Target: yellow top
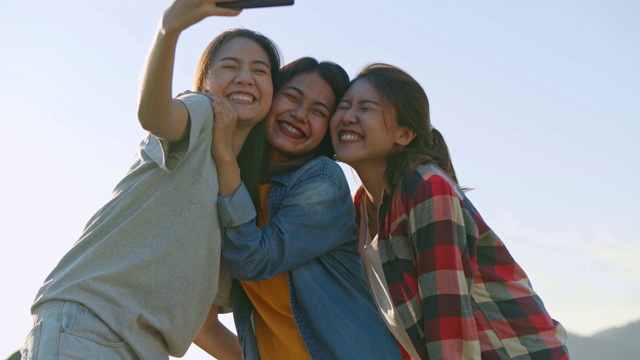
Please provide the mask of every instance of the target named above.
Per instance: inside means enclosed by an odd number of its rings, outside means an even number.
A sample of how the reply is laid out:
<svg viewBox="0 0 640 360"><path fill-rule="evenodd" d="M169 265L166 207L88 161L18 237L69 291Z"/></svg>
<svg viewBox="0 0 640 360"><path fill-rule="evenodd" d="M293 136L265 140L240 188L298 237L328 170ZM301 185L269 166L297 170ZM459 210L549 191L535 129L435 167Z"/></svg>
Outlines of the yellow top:
<svg viewBox="0 0 640 360"><path fill-rule="evenodd" d="M241 281L243 287L254 307L254 321L260 358L264 360L289 359L310 359L309 355L293 317L290 301L287 275L283 273L268 279L257 281ZM257 226L261 228L269 221L269 216L267 204L267 198L269 191L269 183L259 186L259 200Z"/></svg>

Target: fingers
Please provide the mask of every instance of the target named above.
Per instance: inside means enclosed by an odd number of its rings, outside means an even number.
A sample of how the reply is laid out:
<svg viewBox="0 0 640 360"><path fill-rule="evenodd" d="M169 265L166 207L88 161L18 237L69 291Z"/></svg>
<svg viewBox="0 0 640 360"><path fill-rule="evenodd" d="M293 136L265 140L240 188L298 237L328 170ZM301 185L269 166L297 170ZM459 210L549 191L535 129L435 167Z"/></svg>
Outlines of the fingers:
<svg viewBox="0 0 640 360"><path fill-rule="evenodd" d="M212 16L236 16L241 13L241 10L229 9L217 7L215 3L222 2L227 2L230 0L174 0L171 6L164 13L162 22L164 30L169 33L180 32L192 25L199 22L203 19Z"/></svg>
<svg viewBox="0 0 640 360"><path fill-rule="evenodd" d="M237 119L237 115L235 111L231 106L226 99L214 95L208 94L211 101L211 105L217 122L224 122L228 124L231 123L235 124Z"/></svg>
<svg viewBox="0 0 640 360"><path fill-rule="evenodd" d="M211 100L213 101L215 96L207 89L203 90L205 91L198 92L198 93L206 96Z"/></svg>
<svg viewBox="0 0 640 360"><path fill-rule="evenodd" d="M184 91L180 93L176 96L176 98L179 97L184 96L182 95L192 94L193 92L189 90L185 90L187 91Z"/></svg>
<svg viewBox="0 0 640 360"><path fill-rule="evenodd" d="M215 5L218 3L231 2L237 0L208 0L206 5L204 5L207 12L208 12L208 16L235 16L239 15L242 11L242 9L234 9L219 7Z"/></svg>
<svg viewBox="0 0 640 360"><path fill-rule="evenodd" d="M212 142L211 149L213 156L219 159L224 159L235 158L236 155L233 144L234 135L237 123L237 115L235 111L227 101L223 98L209 94L209 98L211 99L211 104L214 114L214 121Z"/></svg>

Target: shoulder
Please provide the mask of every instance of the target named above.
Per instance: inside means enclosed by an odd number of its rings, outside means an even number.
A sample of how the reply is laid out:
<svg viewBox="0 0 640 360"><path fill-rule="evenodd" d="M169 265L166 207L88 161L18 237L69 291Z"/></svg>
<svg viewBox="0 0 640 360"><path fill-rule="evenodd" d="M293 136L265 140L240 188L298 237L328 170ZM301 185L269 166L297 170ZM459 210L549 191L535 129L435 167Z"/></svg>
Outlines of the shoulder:
<svg viewBox="0 0 640 360"><path fill-rule="evenodd" d="M310 161L299 169L300 172L309 173L314 173L320 176L327 176L331 177L334 176L343 177L344 175L339 165L333 160L324 156L320 156Z"/></svg>
<svg viewBox="0 0 640 360"><path fill-rule="evenodd" d="M404 193L412 197L418 195L432 197L442 195L446 195L456 197L461 199L465 197L457 184L451 179L447 173L436 165L432 164L425 164L419 166L412 172L404 176L393 193Z"/></svg>
<svg viewBox="0 0 640 360"><path fill-rule="evenodd" d="M315 178L324 179L340 184L347 185L346 178L342 169L334 160L324 156L321 156L314 159L297 169L290 172L284 176L279 176L279 178L284 178L289 177L290 181L301 181Z"/></svg>
<svg viewBox="0 0 640 360"><path fill-rule="evenodd" d="M190 106L193 107L195 106L200 107L207 107L211 108L211 103L209 99L205 96L197 93L190 93L177 97L177 99L188 107Z"/></svg>
<svg viewBox="0 0 640 360"><path fill-rule="evenodd" d="M333 160L324 156L321 156L314 159L297 169L283 174L277 174L271 179L288 187L299 186L303 186L307 187L312 186L317 187L321 184L325 184L321 187L329 191L335 191L339 192L341 196L347 196L351 202L351 195L348 183L341 167Z"/></svg>
<svg viewBox="0 0 640 360"><path fill-rule="evenodd" d="M176 99L186 107L189 114L190 121L193 123L213 121L213 111L211 105L211 101L206 96L198 94L191 93L179 97Z"/></svg>
<svg viewBox="0 0 640 360"><path fill-rule="evenodd" d="M317 174L318 177L326 181L333 183L343 195L347 195L351 201L351 194L347 180L344 172L337 162L325 156L320 156L307 164L312 171Z"/></svg>

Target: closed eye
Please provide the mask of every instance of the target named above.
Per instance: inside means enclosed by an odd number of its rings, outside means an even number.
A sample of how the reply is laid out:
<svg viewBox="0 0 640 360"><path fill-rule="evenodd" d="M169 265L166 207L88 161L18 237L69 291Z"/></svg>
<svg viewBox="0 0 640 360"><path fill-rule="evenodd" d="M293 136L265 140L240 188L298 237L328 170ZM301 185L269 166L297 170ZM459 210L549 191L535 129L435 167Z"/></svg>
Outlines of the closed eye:
<svg viewBox="0 0 640 360"><path fill-rule="evenodd" d="M290 92L286 92L282 94L288 99L293 102L298 102L298 97L295 95L298 95Z"/></svg>
<svg viewBox="0 0 640 360"><path fill-rule="evenodd" d="M270 73L269 69L261 67L257 68L254 68L253 71L254 73L261 74L270 74Z"/></svg>
<svg viewBox="0 0 640 360"><path fill-rule="evenodd" d="M312 112L315 115L323 118L327 118L330 116L321 108L319 109L313 109Z"/></svg>

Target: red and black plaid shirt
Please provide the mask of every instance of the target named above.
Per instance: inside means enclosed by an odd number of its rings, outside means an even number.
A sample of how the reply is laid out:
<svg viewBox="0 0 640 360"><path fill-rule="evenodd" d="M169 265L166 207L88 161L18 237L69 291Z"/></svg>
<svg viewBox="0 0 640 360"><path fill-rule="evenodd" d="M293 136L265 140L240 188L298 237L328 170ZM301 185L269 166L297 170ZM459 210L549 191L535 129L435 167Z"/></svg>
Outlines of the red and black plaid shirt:
<svg viewBox="0 0 640 360"><path fill-rule="evenodd" d="M385 196L380 207L378 235L380 256L391 297L415 348L422 359L568 359L565 331L561 324L550 317L521 267L515 262L502 242L488 226L461 190L445 172L435 165L423 165L411 174L404 177L391 195ZM361 188L354 197L357 211L357 223L360 224L359 204L363 193Z"/></svg>

